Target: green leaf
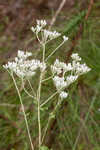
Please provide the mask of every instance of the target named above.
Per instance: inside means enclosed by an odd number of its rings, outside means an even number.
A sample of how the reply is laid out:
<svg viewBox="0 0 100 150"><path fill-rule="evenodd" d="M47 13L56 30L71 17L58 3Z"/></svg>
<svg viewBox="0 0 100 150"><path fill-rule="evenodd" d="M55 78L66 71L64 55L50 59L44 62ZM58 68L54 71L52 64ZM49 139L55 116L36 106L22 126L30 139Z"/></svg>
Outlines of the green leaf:
<svg viewBox="0 0 100 150"><path fill-rule="evenodd" d="M47 146L42 146L41 145L40 150L49 150Z"/></svg>
<svg viewBox="0 0 100 150"><path fill-rule="evenodd" d="M62 34L65 35L69 35L67 34L71 33L71 30L72 32L74 28L83 21L84 16L85 18L86 11L82 11L78 16L76 16L73 18L72 19L67 25L66 28Z"/></svg>

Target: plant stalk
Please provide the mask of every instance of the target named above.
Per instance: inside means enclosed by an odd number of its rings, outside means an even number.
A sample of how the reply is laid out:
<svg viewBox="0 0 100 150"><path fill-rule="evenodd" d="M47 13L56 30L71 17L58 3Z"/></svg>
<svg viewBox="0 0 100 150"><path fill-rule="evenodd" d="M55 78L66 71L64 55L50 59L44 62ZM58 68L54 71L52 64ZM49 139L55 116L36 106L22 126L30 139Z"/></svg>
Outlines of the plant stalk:
<svg viewBox="0 0 100 150"><path fill-rule="evenodd" d="M24 107L21 96L18 88L14 77L13 74L11 75L15 86L19 97L22 109L22 110L24 117L25 122L27 131L28 132L28 136L30 141L31 147L32 150L34 150L34 148L31 137L28 124L27 117L26 116Z"/></svg>

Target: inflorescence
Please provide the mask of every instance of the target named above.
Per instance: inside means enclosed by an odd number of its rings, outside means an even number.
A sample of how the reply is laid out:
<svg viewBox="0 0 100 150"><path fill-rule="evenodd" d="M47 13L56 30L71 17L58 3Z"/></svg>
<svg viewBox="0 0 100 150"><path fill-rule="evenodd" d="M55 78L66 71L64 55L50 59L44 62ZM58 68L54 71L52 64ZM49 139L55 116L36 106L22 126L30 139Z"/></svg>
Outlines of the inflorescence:
<svg viewBox="0 0 100 150"><path fill-rule="evenodd" d="M81 58L77 55L79 54L75 53L74 54L73 53L71 57L72 59L72 63L65 64L64 62L60 62L57 58L56 61L55 60L54 65L51 65L51 70L54 77L53 76L53 80L58 92L60 93L60 97L62 98L66 98L68 95L67 93L63 91L66 88L75 81L76 81L79 76L90 71L91 69L84 63L85 64L81 64ZM60 75L61 73L61 77Z"/></svg>
<svg viewBox="0 0 100 150"><path fill-rule="evenodd" d="M41 44L46 44L47 42L52 40L62 35L60 34L62 33L60 33L56 31L50 31L43 28L47 25L47 24L45 20L37 20L37 24L36 27L33 27L32 25L31 29L36 35L38 39ZM42 36L42 40L40 40L38 36L39 32L41 32ZM64 36L63 37L64 42L68 40L68 37Z"/></svg>
<svg viewBox="0 0 100 150"><path fill-rule="evenodd" d="M30 52L26 52L18 50L18 54L16 58L15 56L15 60L12 62L8 62L8 64L2 66L9 71L11 73L13 73L14 72L18 77L23 78L28 78L35 75L37 68L40 68L41 71L44 71L46 67L46 64L41 62L40 61L36 59L28 60L26 59L30 56L32 56L32 53Z"/></svg>
<svg viewBox="0 0 100 150"><path fill-rule="evenodd" d="M64 91L65 89L66 88L75 81L76 81L79 76L90 71L91 70L85 63L83 64L81 63L81 59L77 53L71 54L72 62L67 64L63 62L60 62L57 58L55 61L53 65L51 65L51 71L53 75L53 79L52 77L55 86L58 92L61 99L63 99L67 97L68 95L68 93ZM39 67L41 72L45 71L46 67L46 64L44 59L43 62L39 62L41 61L36 59L28 60L27 58L33 55L32 54L31 52L26 52L19 50L17 56L13 62L9 62L5 65L3 67L8 70L9 73L13 73L14 72L18 77L23 78L28 78L34 76L36 73L36 71ZM55 31L52 31L54 32L44 29L44 28L47 24L45 20L37 20L37 24L36 27L32 27L31 29L36 35L41 45L42 44L46 44L47 42L60 36L61 34ZM42 38L40 41L38 34L40 32L42 32ZM64 42L68 40L68 37L64 36L63 35L63 40Z"/></svg>

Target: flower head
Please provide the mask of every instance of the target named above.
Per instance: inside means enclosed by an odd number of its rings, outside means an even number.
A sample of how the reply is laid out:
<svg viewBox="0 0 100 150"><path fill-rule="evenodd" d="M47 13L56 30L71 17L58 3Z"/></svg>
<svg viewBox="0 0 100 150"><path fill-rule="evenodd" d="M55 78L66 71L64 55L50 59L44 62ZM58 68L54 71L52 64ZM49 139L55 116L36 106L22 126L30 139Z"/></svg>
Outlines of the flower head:
<svg viewBox="0 0 100 150"><path fill-rule="evenodd" d="M43 29L43 41L46 42L46 41L54 39L60 36L61 34L56 31L50 31L45 29L44 31Z"/></svg>
<svg viewBox="0 0 100 150"><path fill-rule="evenodd" d="M61 62L60 63L59 59L56 59L53 66L52 64L51 66L51 70L53 74L57 74L58 75L63 72L64 73L72 70L73 69L71 63L65 64L67 63Z"/></svg>
<svg viewBox="0 0 100 150"><path fill-rule="evenodd" d="M68 93L63 91L61 91L60 95L59 95L61 99L64 99L68 97Z"/></svg>
<svg viewBox="0 0 100 150"><path fill-rule="evenodd" d="M46 25L47 24L45 20L37 20L37 24L36 27L33 27L32 25L31 29L34 33L38 34Z"/></svg>
<svg viewBox="0 0 100 150"><path fill-rule="evenodd" d="M66 41L68 40L68 37L64 36L63 35L63 40Z"/></svg>
<svg viewBox="0 0 100 150"><path fill-rule="evenodd" d="M67 87L78 79L79 76L90 71L91 69L84 63L85 64L81 64L81 59L78 55L77 53L73 54L72 55L72 62L67 64L66 64L63 62L61 62L57 59L55 60L54 65L51 65L51 70L53 74L54 75L56 75L53 78L54 83L59 93L60 90L61 91L60 93L60 97L64 97L62 96L66 95L62 90ZM58 75L62 74L62 77Z"/></svg>
<svg viewBox="0 0 100 150"><path fill-rule="evenodd" d="M64 77L55 76L53 79L55 85L57 89L58 90L59 90L66 87L67 84L65 80L64 82Z"/></svg>
<svg viewBox="0 0 100 150"><path fill-rule="evenodd" d="M76 61L81 61L81 59L78 54L79 53L73 53L71 56L72 59Z"/></svg>
<svg viewBox="0 0 100 150"><path fill-rule="evenodd" d="M15 61L11 62L7 62L9 63L3 66L5 69L9 69L10 72L14 72L15 74L21 78L27 78L35 75L36 71L37 68L41 68L39 69L42 70L40 69L45 70L46 66L47 65L40 62L40 61L36 59L28 60L27 59L28 57L32 55L32 53L28 52L20 51L19 49L17 57L15 57Z"/></svg>

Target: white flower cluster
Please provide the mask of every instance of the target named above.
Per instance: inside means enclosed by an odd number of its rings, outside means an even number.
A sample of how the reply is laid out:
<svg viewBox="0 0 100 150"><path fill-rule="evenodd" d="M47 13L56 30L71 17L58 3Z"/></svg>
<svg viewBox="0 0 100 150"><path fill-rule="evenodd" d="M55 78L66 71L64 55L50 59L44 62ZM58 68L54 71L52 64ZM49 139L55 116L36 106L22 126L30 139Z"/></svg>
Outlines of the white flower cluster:
<svg viewBox="0 0 100 150"><path fill-rule="evenodd" d="M15 61L11 62L8 62L8 64L2 66L6 69L10 69L8 70L17 74L16 75L20 77L21 78L27 78L32 76L35 75L36 72L35 72L37 68L40 68L41 71L44 71L46 67L46 64L42 63L38 60L35 59L29 60L26 59L30 56L32 56L32 53L28 52L25 52L18 50L18 54L16 58L15 56Z"/></svg>
<svg viewBox="0 0 100 150"><path fill-rule="evenodd" d="M36 27L31 27L31 30L35 33L36 33L37 36L39 32L42 31L43 32L42 35L42 42L45 43L60 36L62 34L56 31L51 31L44 29L43 29L46 25L47 24L45 20L37 20L37 24ZM63 35L63 40L66 41L68 40L68 37L64 36ZM39 38L38 37L38 39L39 39Z"/></svg>
<svg viewBox="0 0 100 150"><path fill-rule="evenodd" d="M76 52L75 54L71 54L73 55L71 56L73 61L72 62L72 63L65 64L64 62L60 62L57 58L56 61L55 60L54 65L51 65L51 70L54 76L53 80L56 87L59 93L60 93L59 91L63 92L67 94L66 92L62 91L65 87L67 87L75 81L76 81L79 76L90 71L91 70L85 63L83 64L80 63L81 59ZM66 76L66 74L68 71L71 75ZM62 98L65 96L61 96L64 94L60 94L60 97ZM62 74L61 78L60 75L60 74Z"/></svg>
<svg viewBox="0 0 100 150"><path fill-rule="evenodd" d="M64 92L63 89L67 87L75 81L78 77L79 76L71 75L66 77L62 76L64 77L54 76L53 80L58 92L59 92L61 94L59 96L60 96L62 100L63 98L64 96L65 99L65 96L62 95L66 95L67 95L66 98L68 95L68 93ZM62 94L61 93L65 93L63 94Z"/></svg>
<svg viewBox="0 0 100 150"><path fill-rule="evenodd" d="M73 53L71 56L72 59L76 61L81 61L81 59L78 54L79 53Z"/></svg>
<svg viewBox="0 0 100 150"><path fill-rule="evenodd" d="M78 76L88 72L91 70L85 63L83 64L80 63L81 59L78 55L79 54L75 53L73 54L72 54L71 58L73 59L72 63L73 73L74 71L77 76Z"/></svg>
<svg viewBox="0 0 100 150"><path fill-rule="evenodd" d="M58 91L59 90L65 88L67 86L67 82L65 81L64 77L55 76L53 79L55 85Z"/></svg>
<svg viewBox="0 0 100 150"><path fill-rule="evenodd" d="M67 66L64 62L60 62L57 58L54 63L54 65L51 65L51 70L53 74L55 74L60 75L58 74L62 73L63 70L63 73L69 71L71 71L73 69L71 64L70 62Z"/></svg>
<svg viewBox="0 0 100 150"><path fill-rule="evenodd" d="M43 38L44 42L45 42L49 40L55 39L56 38L60 36L61 34L55 31L53 31L53 32L48 30L44 30L44 35L43 33L44 37L43 35L44 40Z"/></svg>
<svg viewBox="0 0 100 150"><path fill-rule="evenodd" d="M36 33L40 32L46 25L47 24L45 20L37 20L37 24L35 28L33 27L31 27L31 29L34 33L38 34Z"/></svg>
<svg viewBox="0 0 100 150"><path fill-rule="evenodd" d="M78 76L76 75L70 75L66 77L67 86L68 86L72 83L77 80Z"/></svg>

